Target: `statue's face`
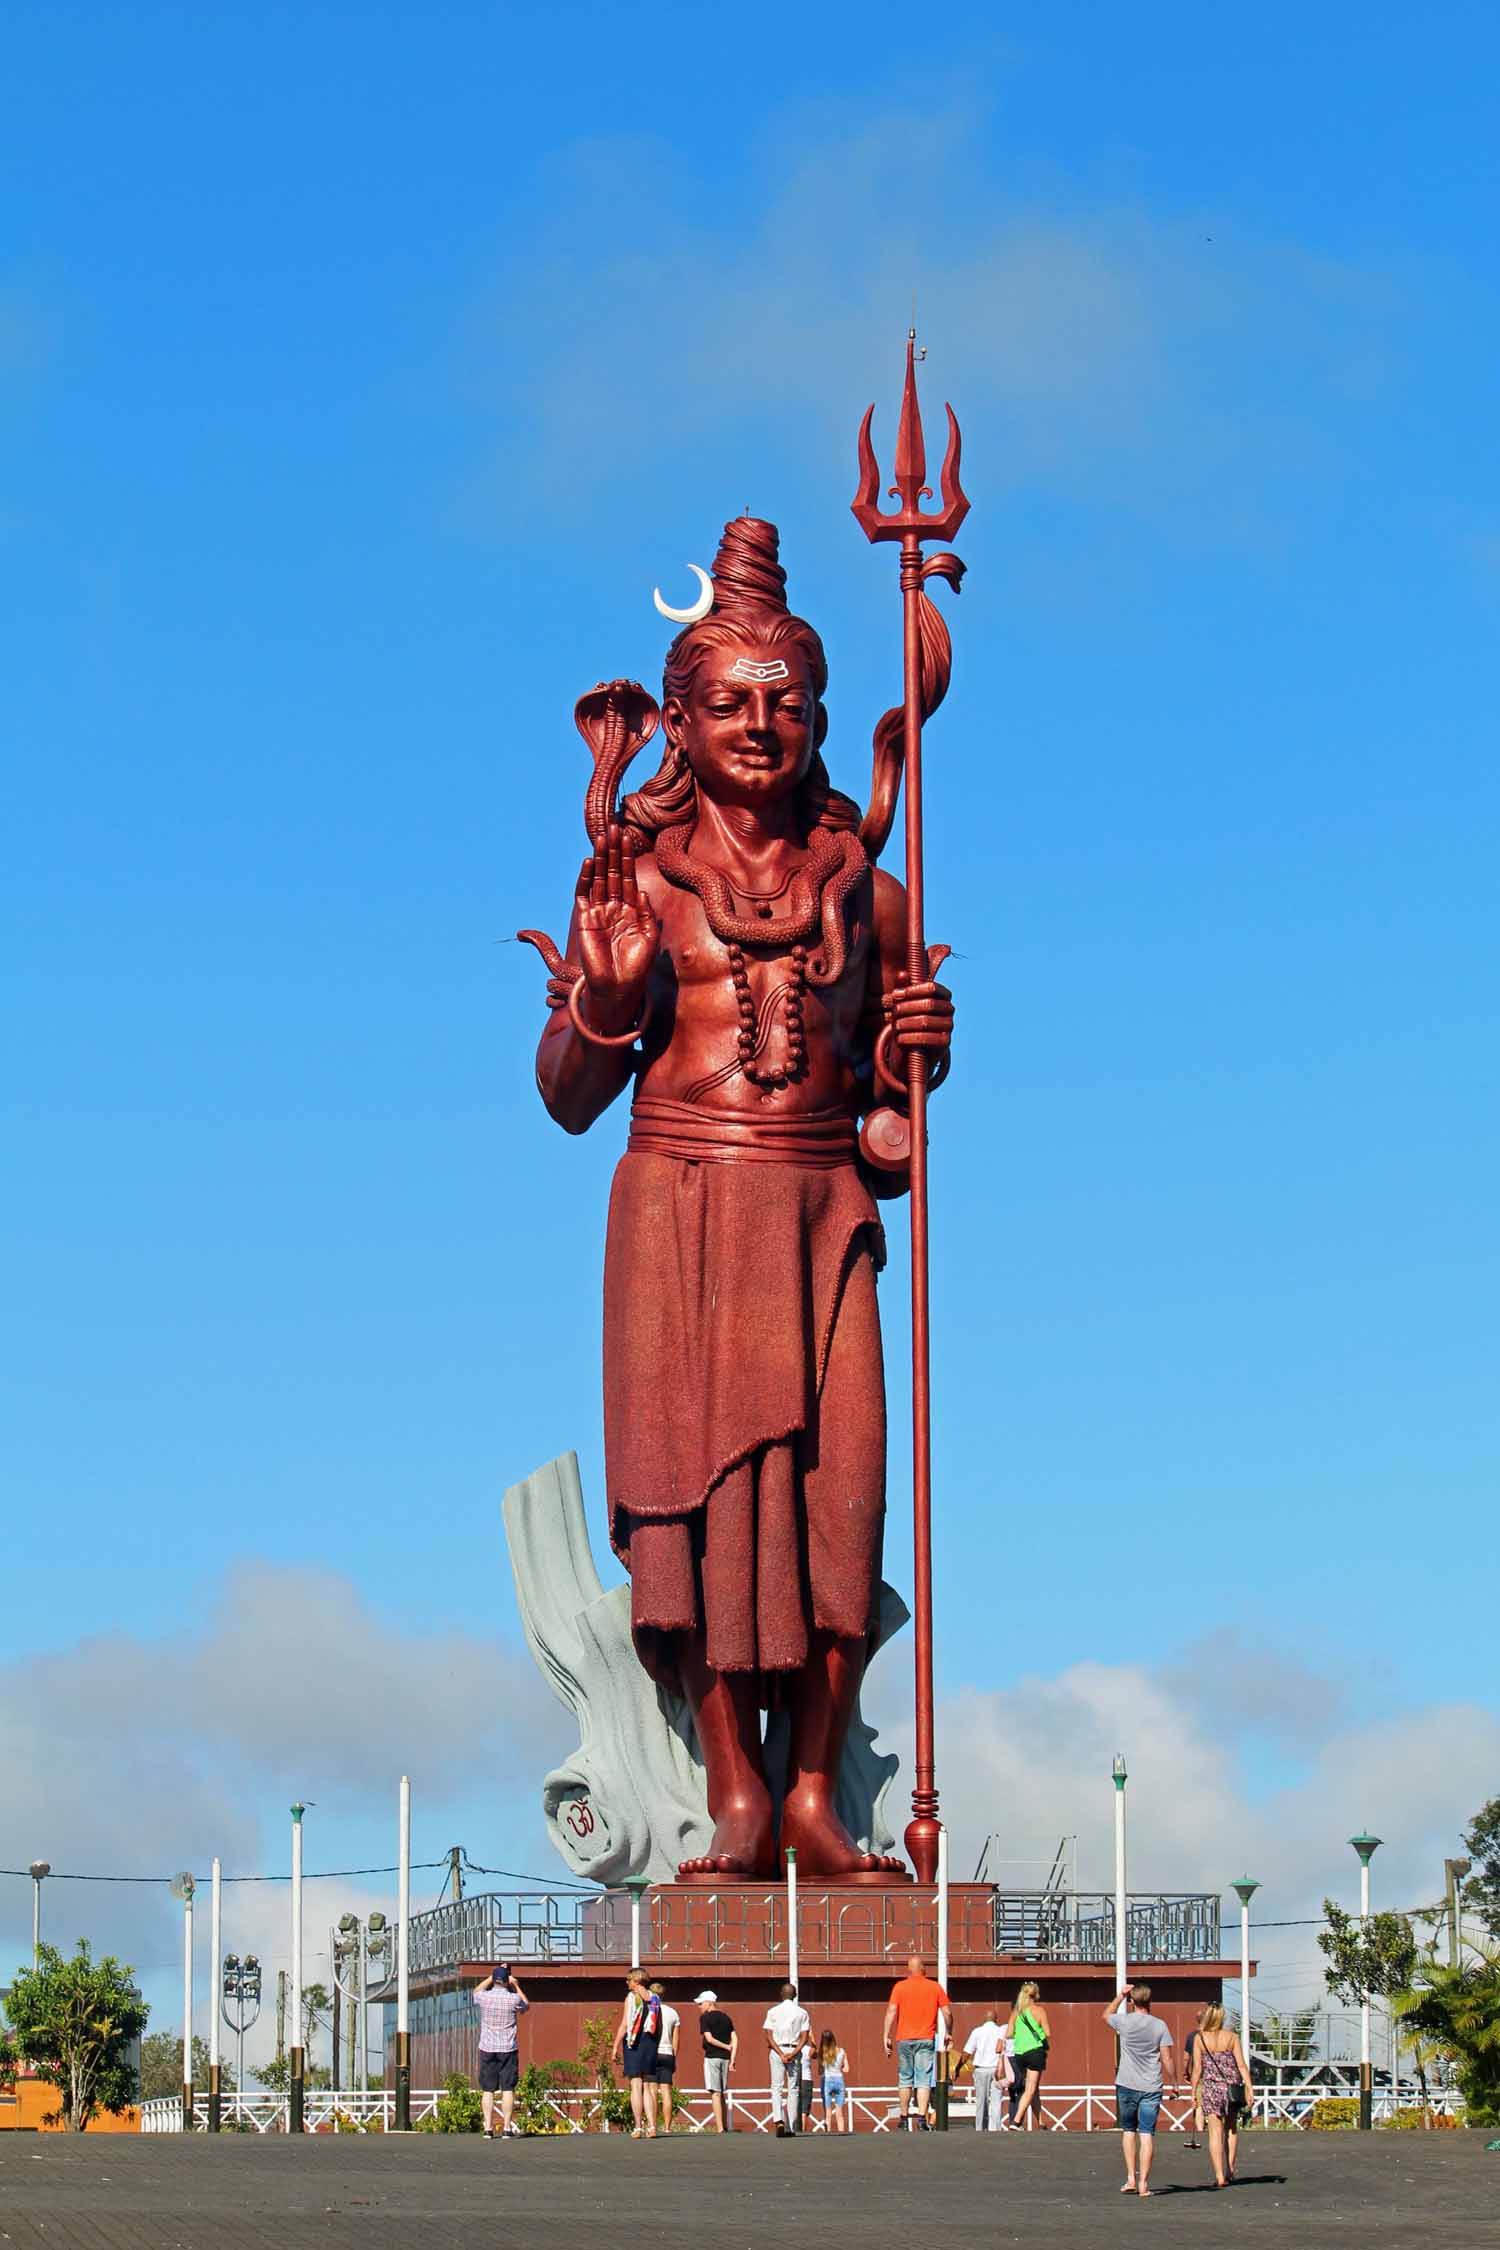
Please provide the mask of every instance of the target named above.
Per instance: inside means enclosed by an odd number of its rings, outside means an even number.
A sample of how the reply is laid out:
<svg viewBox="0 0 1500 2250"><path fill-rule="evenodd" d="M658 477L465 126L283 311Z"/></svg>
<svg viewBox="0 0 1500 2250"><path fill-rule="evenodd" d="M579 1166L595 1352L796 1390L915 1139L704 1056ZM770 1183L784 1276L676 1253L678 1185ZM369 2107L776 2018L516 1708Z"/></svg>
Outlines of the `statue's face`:
<svg viewBox="0 0 1500 2250"><path fill-rule="evenodd" d="M700 787L713 801L755 809L775 802L794 792L804 780L827 725L803 653L794 645L768 646L750 640L707 651L685 699L669 698L663 711L668 734L684 751Z"/></svg>

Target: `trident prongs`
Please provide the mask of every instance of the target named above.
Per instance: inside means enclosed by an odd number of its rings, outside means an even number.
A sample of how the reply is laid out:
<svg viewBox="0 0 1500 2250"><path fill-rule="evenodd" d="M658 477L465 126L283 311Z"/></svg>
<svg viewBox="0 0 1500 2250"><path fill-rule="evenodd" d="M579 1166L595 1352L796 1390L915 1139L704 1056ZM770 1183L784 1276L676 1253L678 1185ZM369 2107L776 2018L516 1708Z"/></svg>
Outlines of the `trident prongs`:
<svg viewBox="0 0 1500 2250"><path fill-rule="evenodd" d="M876 542L910 538L953 539L968 512L970 505L959 483L961 437L951 405L946 406L949 440L940 478L942 506L939 512L924 513L919 503L933 496L925 482L926 456L915 374L916 348L914 327L908 334L905 381L899 420L891 496L903 504L893 512L883 512L879 504L880 475L870 434L874 410L873 403L862 420L858 442L860 482L851 510L870 541Z"/></svg>

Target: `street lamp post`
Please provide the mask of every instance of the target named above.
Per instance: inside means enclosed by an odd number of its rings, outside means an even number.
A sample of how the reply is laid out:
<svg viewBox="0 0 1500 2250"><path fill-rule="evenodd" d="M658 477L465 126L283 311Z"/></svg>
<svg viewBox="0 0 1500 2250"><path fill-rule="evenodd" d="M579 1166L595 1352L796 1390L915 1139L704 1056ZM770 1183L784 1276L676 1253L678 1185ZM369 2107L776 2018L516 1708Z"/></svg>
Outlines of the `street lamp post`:
<svg viewBox="0 0 1500 2250"><path fill-rule="evenodd" d="M1125 1796L1128 1776L1124 1756L1118 1753L1113 1760L1112 1773L1115 1791L1114 1825L1115 1873L1115 1985L1117 1993L1125 1989L1128 1968L1127 1947L1126 1807Z"/></svg>
<svg viewBox="0 0 1500 2250"><path fill-rule="evenodd" d="M1231 1885L1240 1900L1241 1916L1241 2036L1247 2067L1250 2060L1250 1960L1249 1915L1250 1900L1260 1886L1257 1879L1242 1876Z"/></svg>
<svg viewBox="0 0 1500 2250"><path fill-rule="evenodd" d="M41 1911L41 1885L51 1871L50 1863L42 1859L31 1861L29 1870L33 1883L33 1968L37 1967L39 1962Z"/></svg>
<svg viewBox="0 0 1500 2250"><path fill-rule="evenodd" d="M641 1904L643 1894L648 1887L648 1878L627 1878L626 1884L631 1900L631 1967L638 1970L642 1966L641 1937ZM792 1942L795 1950L795 1938Z"/></svg>
<svg viewBox="0 0 1500 2250"><path fill-rule="evenodd" d="M302 1891L303 1804L299 1802L290 1807L292 1822L291 1928L292 2039L289 2051L289 2132L299 2135L304 2129L305 2057L303 2040L302 1977L303 1962Z"/></svg>
<svg viewBox="0 0 1500 2250"><path fill-rule="evenodd" d="M411 1794L408 1776L400 1780L398 1834L397 2031L395 2128L401 2132L410 2130L410 2041L409 2018Z"/></svg>
<svg viewBox="0 0 1500 2250"><path fill-rule="evenodd" d="M360 2051L361 2091L367 2091L370 2072L368 2028L369 1978L371 1967L375 1967L382 1985L390 1974L392 1933L385 1914L378 1909L371 1912L365 1925L361 1972Z"/></svg>
<svg viewBox="0 0 1500 2250"><path fill-rule="evenodd" d="M243 2095L244 2081L244 2035L258 2018L261 2004L261 1966L255 1954L247 1955L242 1962L235 1953L224 1956L222 1967L222 2018L237 2034L236 2097ZM236 2009L233 2017L228 2013L231 2001Z"/></svg>
<svg viewBox="0 0 1500 2250"><path fill-rule="evenodd" d="M172 1892L183 1904L184 1920L182 2079L183 2132L191 2133L194 2128L192 2030L193 2006L193 1904L195 1881L191 1873L184 1871L175 1878L171 1886Z"/></svg>
<svg viewBox="0 0 1500 2250"><path fill-rule="evenodd" d="M214 2134L221 2130L221 2107L220 2010L214 2004L211 1978L210 1991L210 2017L208 2129ZM221 1861L216 1855L211 1864L211 1963L217 1964L220 1958L221 1934Z"/></svg>
<svg viewBox="0 0 1500 2250"><path fill-rule="evenodd" d="M390 1974L392 1931L383 1912L375 1909L364 1926L351 1911L341 1917L336 1931L330 1934L336 2004L341 1997L347 2009L348 2076L360 2092L368 2090L369 2068L368 2014L370 1971L374 1965L383 1983ZM337 2084L337 2056L335 2052L335 2080Z"/></svg>
<svg viewBox="0 0 1500 2250"><path fill-rule="evenodd" d="M1368 1986L1363 1986L1361 1993L1361 2044L1359 2110L1359 2129L1371 2130L1373 2102L1371 2054L1371 2000ZM1370 1915L1370 1861L1383 1839L1363 1831L1348 1840L1359 1857L1361 1868L1360 1891L1361 1937L1367 1941Z"/></svg>

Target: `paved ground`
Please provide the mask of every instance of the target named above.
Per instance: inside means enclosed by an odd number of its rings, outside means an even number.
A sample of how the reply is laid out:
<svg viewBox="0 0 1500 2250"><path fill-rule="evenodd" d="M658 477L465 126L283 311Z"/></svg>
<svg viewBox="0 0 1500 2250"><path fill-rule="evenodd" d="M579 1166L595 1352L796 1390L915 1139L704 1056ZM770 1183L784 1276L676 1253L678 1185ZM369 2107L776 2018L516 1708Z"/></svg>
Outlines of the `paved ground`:
<svg viewBox="0 0 1500 2250"><path fill-rule="evenodd" d="M775 2141L759 2134L635 2144L624 2138L569 2137L490 2144L474 2138L78 2138L0 2135L0 2250L341 2250L523 2250L624 2241L654 2250L911 2250L911 2245L1025 2245L1027 2250L1091 2250L1151 2234L1191 2244L1349 2246L1349 2250L1488 2250L1500 2237L1500 2153L1486 2154L1484 2134L1248 2134L1241 2148L1241 2183L1224 2195L1214 2192L1204 2156L1163 2141L1153 2201L1120 2197L1118 2143L1110 2134L990 2138L968 2132L918 2139L881 2136Z"/></svg>

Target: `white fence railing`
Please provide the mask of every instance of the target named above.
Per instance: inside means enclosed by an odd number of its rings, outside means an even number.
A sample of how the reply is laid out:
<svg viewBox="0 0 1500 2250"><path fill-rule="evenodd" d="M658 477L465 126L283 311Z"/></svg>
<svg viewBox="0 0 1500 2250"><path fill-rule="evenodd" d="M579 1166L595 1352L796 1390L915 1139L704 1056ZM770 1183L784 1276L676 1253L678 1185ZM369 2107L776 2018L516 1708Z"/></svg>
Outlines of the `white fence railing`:
<svg viewBox="0 0 1500 2250"><path fill-rule="evenodd" d="M394 2093L322 2090L304 2096L306 2131L393 2132ZM1047 2081L1043 2084L1041 2131L1085 2132L1118 2129L1113 2084L1065 2085ZM1307 2128L1316 2102L1348 2093L1345 2088L1309 2084L1301 2087L1255 2089L1254 2124ZM224 2129L283 2134L289 2128L286 2096L259 2092L223 2096L221 2114ZM598 2088L567 2088L548 2093L543 2104L553 2133L592 2131L599 2097ZM878 2132L900 2130L899 2106L890 2085L849 2088L849 2109L855 2129ZM730 2105L738 2129L772 2133L778 2114L771 2091L750 2088L734 2092ZM183 2128L181 2097L162 2097L141 2105L141 2132L179 2134ZM701 2132L711 2125L710 2098L704 2090L677 2088L676 2118L687 2131ZM1192 2107L1185 2095L1164 2098L1157 2130L1178 2134L1191 2129ZM974 2107L971 2089L952 2089L948 2113L955 2129L974 2129ZM1396 2111L1417 2107L1413 2095L1376 2091L1371 2104L1376 2125ZM409 2099L413 2127L435 2114L442 2089L413 2090ZM1435 2114L1452 2115L1462 2104L1449 2089L1431 2094L1427 2107ZM207 2129L207 2094L194 2096L194 2127ZM821 2107L807 2121L808 2131L826 2130Z"/></svg>

